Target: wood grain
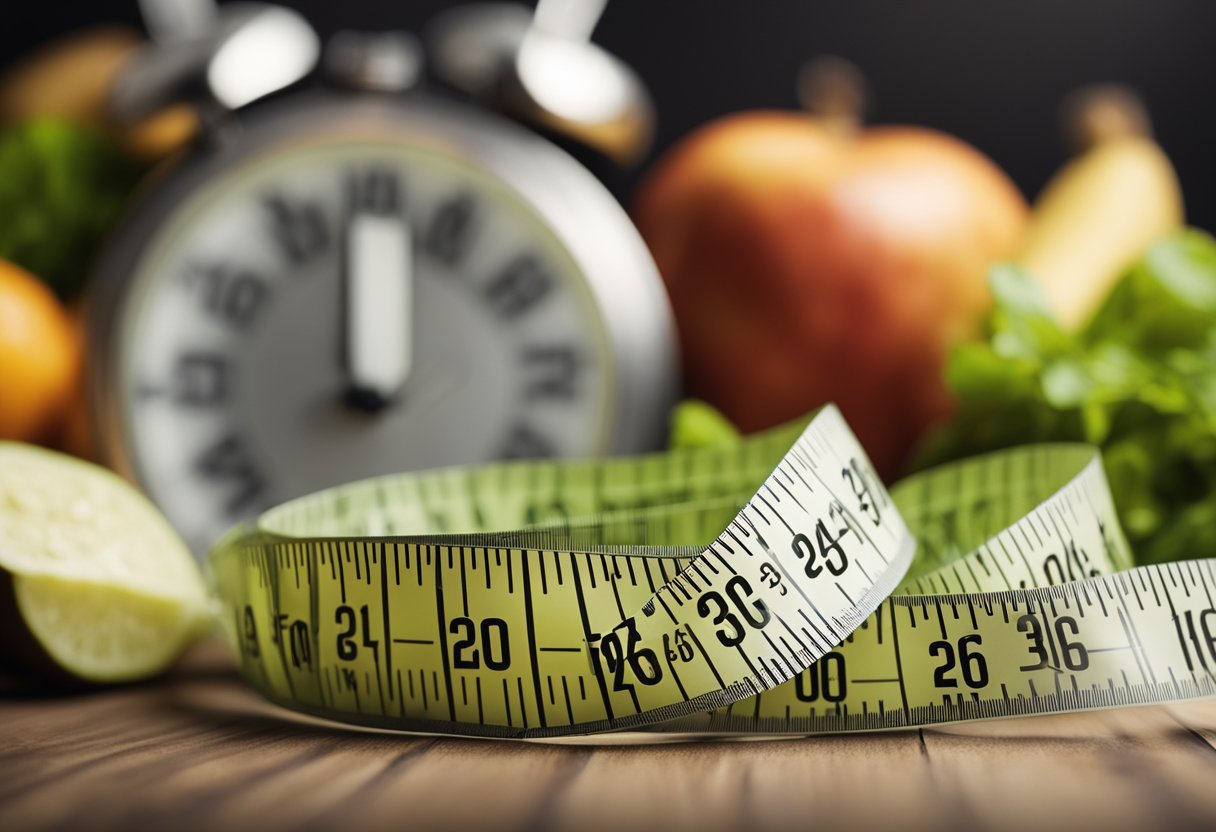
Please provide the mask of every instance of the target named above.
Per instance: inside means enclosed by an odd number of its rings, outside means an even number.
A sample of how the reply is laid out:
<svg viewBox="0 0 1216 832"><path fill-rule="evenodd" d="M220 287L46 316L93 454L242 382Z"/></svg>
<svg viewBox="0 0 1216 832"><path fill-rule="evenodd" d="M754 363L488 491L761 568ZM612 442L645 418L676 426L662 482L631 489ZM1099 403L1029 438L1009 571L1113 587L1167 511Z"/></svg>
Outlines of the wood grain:
<svg viewBox="0 0 1216 832"><path fill-rule="evenodd" d="M55 697L8 694L0 703L0 829L10 832L57 829L88 830L476 830L766 830L871 828L998 830L1216 829L1216 702L968 724L916 731L765 742L722 742L641 747L560 746L414 737L339 729L295 718L262 702L236 680L219 645L204 645L167 679L142 686Z"/></svg>

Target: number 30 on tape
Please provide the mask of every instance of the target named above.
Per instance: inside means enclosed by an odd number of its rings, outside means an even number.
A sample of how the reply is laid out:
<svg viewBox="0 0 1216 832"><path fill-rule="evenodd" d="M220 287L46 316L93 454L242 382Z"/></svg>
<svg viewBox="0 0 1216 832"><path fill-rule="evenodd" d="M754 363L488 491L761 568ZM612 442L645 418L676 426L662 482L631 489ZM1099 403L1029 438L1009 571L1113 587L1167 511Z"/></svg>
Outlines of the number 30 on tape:
<svg viewBox="0 0 1216 832"><path fill-rule="evenodd" d="M838 412L829 406L802 427L779 429L734 447L594 462L518 463L385 477L342 486L285 504L229 535L211 554L209 570L244 677L271 701L317 716L381 728L521 739L586 735L631 728L656 736L844 732L1174 700L1216 694L1216 577L1211 560L1133 568L1095 449L1073 445L1034 446L981 457L910 478L888 495Z"/></svg>

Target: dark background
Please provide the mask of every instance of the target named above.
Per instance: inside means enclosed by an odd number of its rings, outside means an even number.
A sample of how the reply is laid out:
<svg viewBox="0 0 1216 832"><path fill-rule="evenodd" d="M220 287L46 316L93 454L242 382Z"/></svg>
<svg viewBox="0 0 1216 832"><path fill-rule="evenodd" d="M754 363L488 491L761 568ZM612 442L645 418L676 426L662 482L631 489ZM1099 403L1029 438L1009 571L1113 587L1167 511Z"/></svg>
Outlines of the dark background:
<svg viewBox="0 0 1216 832"><path fill-rule="evenodd" d="M829 52L854 60L867 74L873 90L871 121L928 125L954 133L989 153L1031 197L1065 157L1056 117L1061 96L1077 85L1097 81L1129 82L1145 96L1160 140L1180 171L1191 224L1216 230L1216 2L1209 0L753 0L611 0L595 39L632 64L649 83L659 108L658 152L693 127L720 114L746 108L795 106L794 78L807 57ZM0 65L58 32L101 21L138 22L135 0L5 0L0 17ZM452 0L287 0L326 35L340 28L418 28L437 10L453 4ZM637 173L612 181L622 199L628 198Z"/></svg>

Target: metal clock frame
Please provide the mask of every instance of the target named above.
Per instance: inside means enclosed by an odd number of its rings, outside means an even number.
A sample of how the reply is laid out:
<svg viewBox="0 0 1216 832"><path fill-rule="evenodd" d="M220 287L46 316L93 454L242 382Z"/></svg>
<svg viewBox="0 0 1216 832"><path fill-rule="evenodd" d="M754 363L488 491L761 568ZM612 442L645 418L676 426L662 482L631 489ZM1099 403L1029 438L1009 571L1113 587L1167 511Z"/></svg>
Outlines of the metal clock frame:
<svg viewBox="0 0 1216 832"><path fill-rule="evenodd" d="M146 288L136 277L145 251L192 196L216 177L282 149L341 140L397 141L418 144L463 160L513 188L560 241L584 277L606 331L613 363L612 408L606 452L619 454L658 449L665 435L667 415L679 396L677 344L671 307L653 260L624 210L594 176L561 149L515 124L464 105L415 92L396 97L316 91L254 105L207 135L192 153L153 176L102 254L88 298L89 395L94 415L94 432L104 460L125 476L143 486L146 482L129 440L136 428L123 394L128 388L123 376L130 337L125 326Z"/></svg>

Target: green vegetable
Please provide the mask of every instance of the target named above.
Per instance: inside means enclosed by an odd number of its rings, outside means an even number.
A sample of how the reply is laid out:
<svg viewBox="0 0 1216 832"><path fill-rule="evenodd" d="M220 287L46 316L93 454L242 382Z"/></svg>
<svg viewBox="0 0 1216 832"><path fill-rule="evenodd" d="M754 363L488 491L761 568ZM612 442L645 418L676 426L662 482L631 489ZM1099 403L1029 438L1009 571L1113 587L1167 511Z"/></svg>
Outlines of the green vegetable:
<svg viewBox="0 0 1216 832"><path fill-rule="evenodd" d="M709 404L695 399L687 399L676 406L671 415L670 445L671 449L711 447L731 447L739 444L741 435L729 420Z"/></svg>
<svg viewBox="0 0 1216 832"><path fill-rule="evenodd" d="M62 299L72 298L82 286L102 236L110 228L132 190L141 170L105 135L71 123L40 118L0 130L0 257L18 263L47 282Z"/></svg>
<svg viewBox="0 0 1216 832"><path fill-rule="evenodd" d="M1034 280L1012 267L999 267L989 276L995 299L985 341L958 346L949 361L946 379L961 403L955 419L922 448L917 468L999 448L1042 441L1085 441L1100 445L1121 518L1140 563L1216 556L1216 240L1201 231L1187 230L1156 245L1122 277L1091 321L1075 336L1058 326Z"/></svg>

